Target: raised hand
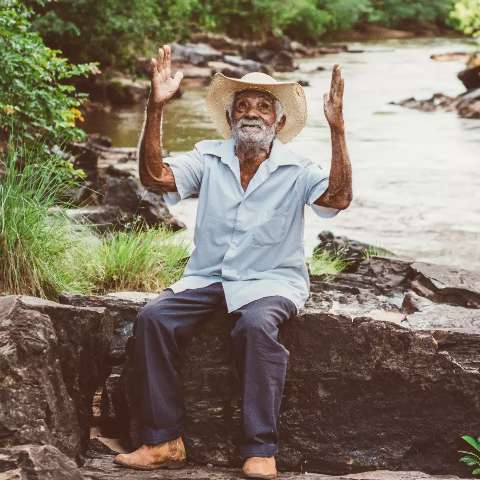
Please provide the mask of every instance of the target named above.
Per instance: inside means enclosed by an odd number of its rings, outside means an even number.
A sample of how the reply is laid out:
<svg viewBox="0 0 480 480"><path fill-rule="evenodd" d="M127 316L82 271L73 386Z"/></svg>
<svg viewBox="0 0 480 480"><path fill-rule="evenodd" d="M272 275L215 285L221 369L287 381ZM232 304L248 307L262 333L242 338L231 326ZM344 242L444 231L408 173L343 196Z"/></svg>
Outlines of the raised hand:
<svg viewBox="0 0 480 480"><path fill-rule="evenodd" d="M171 49L169 45L164 45L158 49L158 53L156 58L151 58L150 67L151 91L149 103L155 106L161 106L171 98L172 98L178 89L183 76L182 71L177 71L174 77L171 76Z"/></svg>
<svg viewBox="0 0 480 480"><path fill-rule="evenodd" d="M344 81L341 75L340 65L336 64L333 67L331 80L330 91L328 94L324 94L323 98L324 100L324 110L325 116L330 126L335 128L342 127L343 129L343 103Z"/></svg>

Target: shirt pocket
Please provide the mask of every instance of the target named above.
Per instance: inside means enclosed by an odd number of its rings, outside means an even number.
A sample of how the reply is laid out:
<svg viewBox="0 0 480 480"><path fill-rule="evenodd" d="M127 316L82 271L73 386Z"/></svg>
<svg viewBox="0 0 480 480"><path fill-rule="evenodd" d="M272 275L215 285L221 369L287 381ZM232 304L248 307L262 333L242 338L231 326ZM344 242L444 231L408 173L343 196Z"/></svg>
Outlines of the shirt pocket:
<svg viewBox="0 0 480 480"><path fill-rule="evenodd" d="M276 245L284 240L287 228L287 211L289 210L283 207L274 210L264 215L263 221L254 226L252 230L252 245L259 247Z"/></svg>

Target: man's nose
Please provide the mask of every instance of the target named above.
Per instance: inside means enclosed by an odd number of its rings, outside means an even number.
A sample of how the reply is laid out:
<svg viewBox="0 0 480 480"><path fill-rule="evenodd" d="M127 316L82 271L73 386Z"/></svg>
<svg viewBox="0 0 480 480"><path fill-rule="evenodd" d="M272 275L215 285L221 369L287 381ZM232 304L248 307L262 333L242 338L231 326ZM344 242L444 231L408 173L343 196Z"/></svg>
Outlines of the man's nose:
<svg viewBox="0 0 480 480"><path fill-rule="evenodd" d="M251 120L260 118L256 110L251 109L245 114L244 118L249 119Z"/></svg>

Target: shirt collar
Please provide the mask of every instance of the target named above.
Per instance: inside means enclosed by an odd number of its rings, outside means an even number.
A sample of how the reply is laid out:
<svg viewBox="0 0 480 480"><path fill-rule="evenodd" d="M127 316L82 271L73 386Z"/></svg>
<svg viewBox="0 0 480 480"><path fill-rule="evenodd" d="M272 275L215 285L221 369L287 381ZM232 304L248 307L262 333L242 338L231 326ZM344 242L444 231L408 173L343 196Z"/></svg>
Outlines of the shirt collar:
<svg viewBox="0 0 480 480"><path fill-rule="evenodd" d="M285 146L278 138L274 138L272 148L269 156L266 161L273 166L274 165L278 166L283 165L300 165L300 160L295 153ZM227 165L231 165L231 162L235 159L234 142L233 138L229 138L229 139L212 142L208 147L204 149L204 153L211 154L220 157L221 161Z"/></svg>

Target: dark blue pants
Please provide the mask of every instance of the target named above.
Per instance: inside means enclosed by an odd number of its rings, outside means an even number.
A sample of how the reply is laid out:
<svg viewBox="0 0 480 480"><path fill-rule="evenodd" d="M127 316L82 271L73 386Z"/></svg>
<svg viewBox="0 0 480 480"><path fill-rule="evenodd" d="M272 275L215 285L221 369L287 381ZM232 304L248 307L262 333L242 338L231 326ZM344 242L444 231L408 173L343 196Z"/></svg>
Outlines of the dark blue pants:
<svg viewBox="0 0 480 480"><path fill-rule="evenodd" d="M176 294L170 289L166 289L157 297L145 305L139 312L135 326L135 371L139 381L141 440L146 444L156 444L182 436L182 423L184 412L178 368L181 358L180 343L194 334L196 326L211 317L216 310L221 309L227 312L225 297L221 281L205 287L185 290ZM283 391L289 352L278 340L279 326L297 312L293 301L282 296L269 296L251 302L230 313L235 321L231 334L236 364L242 381L242 421L244 441L240 447L240 455L244 458L252 456L271 456L276 454L278 446L277 423Z"/></svg>

